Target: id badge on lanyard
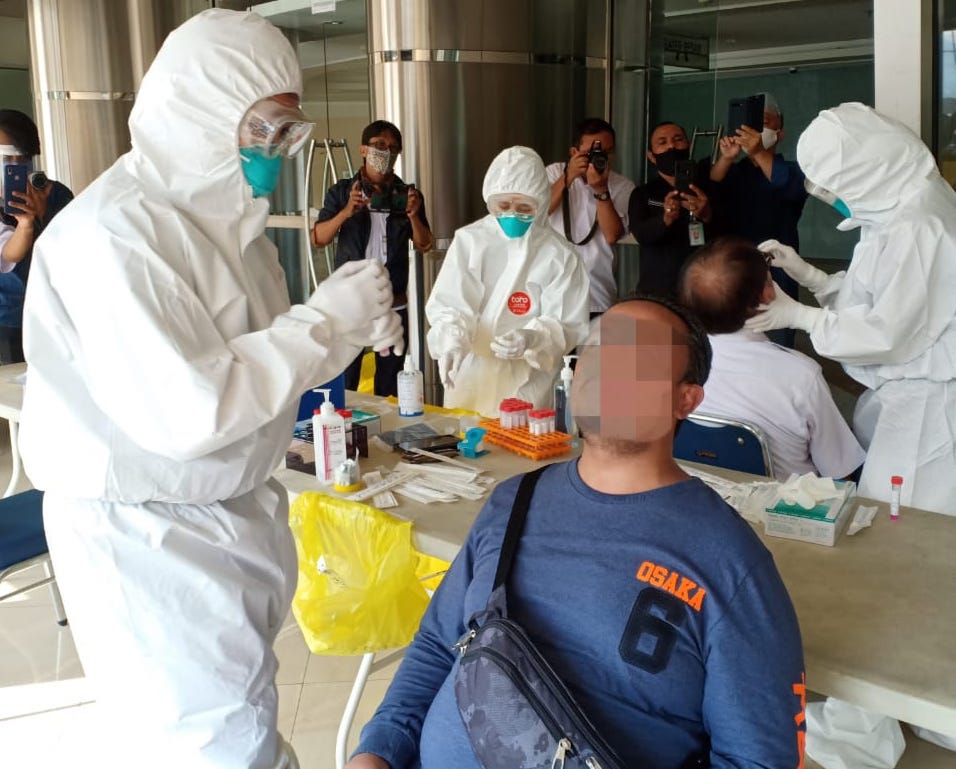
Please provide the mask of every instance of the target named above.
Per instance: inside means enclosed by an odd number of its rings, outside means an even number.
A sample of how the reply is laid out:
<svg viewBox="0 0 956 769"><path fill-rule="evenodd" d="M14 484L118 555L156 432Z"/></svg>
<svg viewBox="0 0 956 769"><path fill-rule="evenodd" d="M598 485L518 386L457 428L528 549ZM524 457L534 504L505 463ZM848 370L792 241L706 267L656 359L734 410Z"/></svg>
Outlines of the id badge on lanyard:
<svg viewBox="0 0 956 769"><path fill-rule="evenodd" d="M688 231L689 243L692 247L701 246L706 243L703 223L695 218L693 214L691 214L690 221L688 225Z"/></svg>

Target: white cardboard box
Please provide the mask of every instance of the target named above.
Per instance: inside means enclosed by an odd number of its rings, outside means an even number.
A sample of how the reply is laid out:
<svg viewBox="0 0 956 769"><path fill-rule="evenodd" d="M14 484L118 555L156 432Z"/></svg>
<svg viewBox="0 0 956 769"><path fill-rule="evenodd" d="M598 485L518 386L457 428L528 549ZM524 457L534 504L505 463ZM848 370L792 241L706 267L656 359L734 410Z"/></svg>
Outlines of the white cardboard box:
<svg viewBox="0 0 956 769"><path fill-rule="evenodd" d="M846 527L850 517L850 511L853 506L852 500L857 485L851 481L843 482L839 480L836 484L840 489L840 494L834 498L822 501L811 509L789 504L780 499L771 507L766 510L765 532L769 535L793 539L828 546L833 546Z"/></svg>

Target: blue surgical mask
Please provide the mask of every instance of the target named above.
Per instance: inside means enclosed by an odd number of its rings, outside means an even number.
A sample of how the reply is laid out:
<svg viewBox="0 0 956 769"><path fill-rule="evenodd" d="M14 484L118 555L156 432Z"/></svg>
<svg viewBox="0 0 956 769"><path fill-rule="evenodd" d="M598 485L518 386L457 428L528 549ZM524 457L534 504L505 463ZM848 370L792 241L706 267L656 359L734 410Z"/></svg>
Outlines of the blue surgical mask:
<svg viewBox="0 0 956 769"><path fill-rule="evenodd" d="M845 202L840 198L836 198L831 205L843 216L848 219L853 217L850 210Z"/></svg>
<svg viewBox="0 0 956 769"><path fill-rule="evenodd" d="M504 234L509 238L519 238L526 234L531 225L533 220L533 216L518 214L498 214L496 219Z"/></svg>
<svg viewBox="0 0 956 769"><path fill-rule="evenodd" d="M262 197L271 194L277 186L282 162L282 156L267 157L258 146L239 147L244 176L252 188L254 197Z"/></svg>

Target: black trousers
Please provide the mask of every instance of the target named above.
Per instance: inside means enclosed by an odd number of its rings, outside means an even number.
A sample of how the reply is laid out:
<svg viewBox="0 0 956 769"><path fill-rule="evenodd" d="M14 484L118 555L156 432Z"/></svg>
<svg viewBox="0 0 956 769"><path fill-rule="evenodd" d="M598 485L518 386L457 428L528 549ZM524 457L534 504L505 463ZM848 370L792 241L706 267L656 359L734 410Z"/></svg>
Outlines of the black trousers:
<svg viewBox="0 0 956 769"><path fill-rule="evenodd" d="M22 328L15 327L0 326L0 364L6 365L7 364L25 362L22 344Z"/></svg>
<svg viewBox="0 0 956 769"><path fill-rule="evenodd" d="M397 376L404 366L404 355L398 356L391 354L384 356L375 353L374 394L380 396L397 396ZM357 390L359 385L362 361L365 351L364 350L349 364L344 373L346 390ZM396 310L401 318L406 352L408 348L408 335L407 324L408 318L407 309Z"/></svg>

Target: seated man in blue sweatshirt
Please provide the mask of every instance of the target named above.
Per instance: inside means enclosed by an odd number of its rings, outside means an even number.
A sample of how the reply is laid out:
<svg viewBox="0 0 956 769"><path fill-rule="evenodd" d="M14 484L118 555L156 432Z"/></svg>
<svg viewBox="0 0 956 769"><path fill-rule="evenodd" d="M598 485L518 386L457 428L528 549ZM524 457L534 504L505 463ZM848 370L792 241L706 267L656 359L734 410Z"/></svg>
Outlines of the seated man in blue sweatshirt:
<svg viewBox="0 0 956 769"><path fill-rule="evenodd" d="M714 768L798 767L803 765L805 687L800 634L791 602L771 557L748 523L699 480L689 476L671 459L675 426L700 403L711 360L705 331L687 311L658 300L629 300L611 307L582 348L572 390L572 407L585 440L581 458L551 465L538 480L508 585L509 616L521 623L625 766L673 769L703 765ZM458 655L451 647L465 632L468 618L486 605L519 478L500 483L477 519L461 551L435 595L380 708L365 729L348 769L479 768L455 701L453 681Z"/></svg>

